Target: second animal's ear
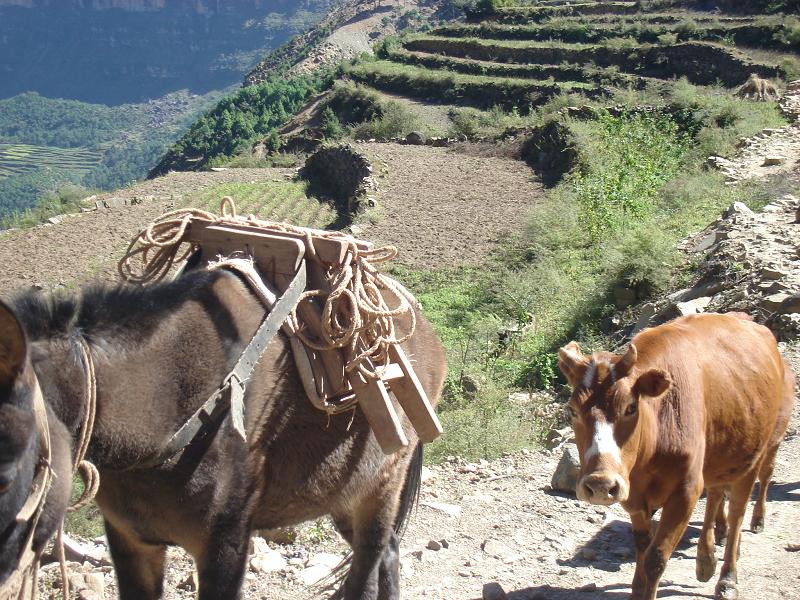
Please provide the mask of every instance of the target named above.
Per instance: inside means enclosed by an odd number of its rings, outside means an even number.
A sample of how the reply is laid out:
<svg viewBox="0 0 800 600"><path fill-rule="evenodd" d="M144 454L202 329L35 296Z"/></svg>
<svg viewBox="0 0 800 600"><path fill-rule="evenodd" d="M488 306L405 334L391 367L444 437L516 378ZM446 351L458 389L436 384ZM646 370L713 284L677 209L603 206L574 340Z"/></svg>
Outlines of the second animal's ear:
<svg viewBox="0 0 800 600"><path fill-rule="evenodd" d="M27 346L24 331L16 316L9 307L0 300L0 385L5 386L11 385L24 368L27 356Z"/></svg>
<svg viewBox="0 0 800 600"><path fill-rule="evenodd" d="M570 385L574 388L578 382L582 381L587 367L588 367L589 360L581 351L580 347L577 342L573 341L559 349L559 359L558 366Z"/></svg>
<svg viewBox="0 0 800 600"><path fill-rule="evenodd" d="M668 373L660 369L650 369L638 377L633 389L634 393L639 396L646 396L656 398L662 395L668 391L672 385L671 379Z"/></svg>

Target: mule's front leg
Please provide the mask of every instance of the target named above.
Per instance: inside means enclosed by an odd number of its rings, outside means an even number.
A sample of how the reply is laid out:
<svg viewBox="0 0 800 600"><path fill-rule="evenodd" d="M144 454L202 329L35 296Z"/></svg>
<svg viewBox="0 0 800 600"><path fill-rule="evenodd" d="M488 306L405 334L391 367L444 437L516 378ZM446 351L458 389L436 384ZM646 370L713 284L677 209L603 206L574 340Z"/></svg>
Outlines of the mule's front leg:
<svg viewBox="0 0 800 600"><path fill-rule="evenodd" d="M130 533L126 533L119 530L106 520L105 528L111 554L114 564L118 581L119 596L121 600L155 600L160 599L163 591L164 564L166 547L162 545L151 545L143 542Z"/></svg>
<svg viewBox="0 0 800 600"><path fill-rule="evenodd" d="M642 565L646 582L644 587L641 591L635 590L631 596L637 600L655 600L658 586L671 554L685 531L688 524L694 507L702 491L702 482L693 483L687 482L679 484L678 489L667 501L662 510L661 520L650 544L644 553Z"/></svg>
<svg viewBox="0 0 800 600"><path fill-rule="evenodd" d="M250 532L248 519L244 519L241 514L232 514L216 519L200 556L196 556L199 582L198 600L239 600L247 563Z"/></svg>

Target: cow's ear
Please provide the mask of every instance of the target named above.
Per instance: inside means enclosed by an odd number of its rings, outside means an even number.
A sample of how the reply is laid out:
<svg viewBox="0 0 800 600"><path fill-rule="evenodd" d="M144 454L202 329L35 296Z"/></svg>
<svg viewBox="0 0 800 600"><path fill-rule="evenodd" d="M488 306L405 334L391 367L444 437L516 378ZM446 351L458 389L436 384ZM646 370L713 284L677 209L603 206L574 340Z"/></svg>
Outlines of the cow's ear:
<svg viewBox="0 0 800 600"><path fill-rule="evenodd" d="M11 385L24 368L27 356L27 346L24 331L13 311L0 301L0 385L5 386Z"/></svg>
<svg viewBox="0 0 800 600"><path fill-rule="evenodd" d="M570 385L574 388L583 378L590 359L583 355L577 342L573 341L559 349L559 359L558 366Z"/></svg>
<svg viewBox="0 0 800 600"><path fill-rule="evenodd" d="M672 385L671 379L668 373L660 369L650 369L639 376L637 379L633 389L634 393L639 396L646 396L656 398L662 395L668 391Z"/></svg>

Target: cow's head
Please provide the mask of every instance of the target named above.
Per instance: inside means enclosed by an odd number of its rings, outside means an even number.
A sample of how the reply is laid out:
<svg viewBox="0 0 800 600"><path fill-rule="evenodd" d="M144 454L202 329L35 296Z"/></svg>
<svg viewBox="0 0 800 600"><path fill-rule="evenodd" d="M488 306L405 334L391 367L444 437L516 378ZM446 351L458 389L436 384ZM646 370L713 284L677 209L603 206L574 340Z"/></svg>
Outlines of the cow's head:
<svg viewBox="0 0 800 600"><path fill-rule="evenodd" d="M623 356L606 353L597 353L588 357L583 355L577 343L572 342L559 350L559 367L574 390L568 408L580 456L581 468L576 491L579 499L595 504L608 505L627 500L630 488L630 474L637 460L642 432L639 406L641 397L659 397L671 387L669 375L661 369L636 369L637 351L633 344Z"/></svg>

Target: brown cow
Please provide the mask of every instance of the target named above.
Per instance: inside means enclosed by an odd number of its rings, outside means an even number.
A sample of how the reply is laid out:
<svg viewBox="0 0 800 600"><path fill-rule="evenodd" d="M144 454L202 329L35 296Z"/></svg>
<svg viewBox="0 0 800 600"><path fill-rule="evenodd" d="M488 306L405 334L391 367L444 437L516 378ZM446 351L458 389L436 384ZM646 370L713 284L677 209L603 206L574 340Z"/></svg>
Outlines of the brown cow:
<svg viewBox="0 0 800 600"><path fill-rule="evenodd" d="M574 390L568 406L582 464L577 489L578 498L596 504L609 505L619 501L631 516L637 553L632 598L653 600L667 561L684 532L703 487L708 488L708 506L697 556L697 577L706 582L715 572L713 525L726 491L731 497L727 520L729 535L716 594L718 598L737 598L736 564L743 516L757 476L761 475L762 488L766 490L777 450L794 403L793 374L780 355L774 338L768 329L736 315L703 314L684 317L637 334L624 356L601 352L586 357L574 341L560 350L559 366ZM651 516L661 507L662 513L658 527L651 537ZM753 520L757 527L763 520L763 494Z"/></svg>

